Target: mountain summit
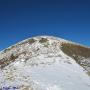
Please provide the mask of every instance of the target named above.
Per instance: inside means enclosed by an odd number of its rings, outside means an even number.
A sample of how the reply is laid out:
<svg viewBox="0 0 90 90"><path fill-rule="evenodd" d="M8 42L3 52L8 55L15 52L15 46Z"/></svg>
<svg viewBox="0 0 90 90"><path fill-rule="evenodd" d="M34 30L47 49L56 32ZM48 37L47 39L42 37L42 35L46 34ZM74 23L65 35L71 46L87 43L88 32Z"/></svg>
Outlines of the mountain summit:
<svg viewBox="0 0 90 90"><path fill-rule="evenodd" d="M90 48L88 47L83 46L76 43L59 38L51 36L39 36L31 38L30 38L16 44L0 52L0 90L90 90Z"/></svg>

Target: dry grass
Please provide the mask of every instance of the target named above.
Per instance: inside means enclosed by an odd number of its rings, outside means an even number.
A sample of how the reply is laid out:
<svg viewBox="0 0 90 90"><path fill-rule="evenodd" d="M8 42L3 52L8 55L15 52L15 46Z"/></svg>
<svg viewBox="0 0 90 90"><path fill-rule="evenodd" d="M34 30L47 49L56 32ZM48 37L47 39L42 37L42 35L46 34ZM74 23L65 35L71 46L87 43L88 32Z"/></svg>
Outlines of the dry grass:
<svg viewBox="0 0 90 90"><path fill-rule="evenodd" d="M10 59L4 58L1 60L0 61L0 67L1 69L8 65L12 62L14 62L17 57L18 59L18 56L14 56L12 53L11 56L8 58Z"/></svg>
<svg viewBox="0 0 90 90"><path fill-rule="evenodd" d="M33 42L37 41L34 39L30 39L28 40L29 44L35 43Z"/></svg>
<svg viewBox="0 0 90 90"><path fill-rule="evenodd" d="M48 39L46 38L40 38L42 39L38 42L43 43L44 43L48 41Z"/></svg>
<svg viewBox="0 0 90 90"><path fill-rule="evenodd" d="M85 60L83 64L82 61L83 63L82 59L83 60L82 58L87 58L85 59L90 58L90 48L87 48L79 45L75 45L70 43L62 43L62 48L61 46L62 51L68 55L69 56L75 59L77 63L81 65L83 67L90 67L90 63L86 63L88 62L86 61Z"/></svg>

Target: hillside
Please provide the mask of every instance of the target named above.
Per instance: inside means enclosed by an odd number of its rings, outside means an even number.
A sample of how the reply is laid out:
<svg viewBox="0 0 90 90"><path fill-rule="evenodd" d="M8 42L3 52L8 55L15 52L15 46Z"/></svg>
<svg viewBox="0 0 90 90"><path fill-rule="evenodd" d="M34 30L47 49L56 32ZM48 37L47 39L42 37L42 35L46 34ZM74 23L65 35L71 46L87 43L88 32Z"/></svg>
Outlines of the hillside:
<svg viewBox="0 0 90 90"><path fill-rule="evenodd" d="M51 36L37 36L39 37L35 37L27 39L12 46L0 52L0 86L1 90L3 90L6 88L8 88L8 90L12 90L13 88L17 90L90 90L90 75L89 77L90 71L90 48L86 47L80 45L63 39Z"/></svg>

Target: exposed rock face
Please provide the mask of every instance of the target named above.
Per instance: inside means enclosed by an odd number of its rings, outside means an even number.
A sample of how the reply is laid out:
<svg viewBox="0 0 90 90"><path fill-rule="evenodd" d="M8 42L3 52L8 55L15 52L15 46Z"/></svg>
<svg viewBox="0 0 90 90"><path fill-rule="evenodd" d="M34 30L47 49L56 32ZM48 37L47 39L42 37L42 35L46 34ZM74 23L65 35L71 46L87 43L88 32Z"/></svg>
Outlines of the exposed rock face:
<svg viewBox="0 0 90 90"><path fill-rule="evenodd" d="M90 78L86 73L86 71L89 75L90 67L90 48L87 48L83 46L79 45L63 39L50 36L37 36L39 37L35 37L28 39L27 39L0 52L0 86L1 90L13 90L11 89L18 90L73 90L90 90Z"/></svg>

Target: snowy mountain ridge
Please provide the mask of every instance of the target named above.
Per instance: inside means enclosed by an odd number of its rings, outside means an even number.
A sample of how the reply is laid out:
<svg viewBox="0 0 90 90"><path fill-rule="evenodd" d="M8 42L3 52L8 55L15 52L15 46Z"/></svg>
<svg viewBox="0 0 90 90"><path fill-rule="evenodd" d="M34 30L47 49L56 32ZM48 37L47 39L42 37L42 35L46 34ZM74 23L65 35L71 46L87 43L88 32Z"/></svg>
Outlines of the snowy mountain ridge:
<svg viewBox="0 0 90 90"><path fill-rule="evenodd" d="M81 67L81 62L80 65L75 61L73 57L70 57L71 53L70 52L70 56L68 53L65 53L65 50L69 50L67 48L63 48L63 44L65 44L65 45L69 43L71 48L71 44L76 44L69 41L51 36L37 36L39 37L35 37L28 39L27 39L12 46L0 52L0 86L1 90L3 90L6 88L8 88L8 90L12 90L12 88L15 88L17 90L90 90L90 77L86 74L87 70L87 66L83 67ZM88 55L86 59L89 58ZM89 62L86 64L89 65ZM84 56L86 57L86 53ZM88 66L88 70L90 70L89 68ZM77 54L76 51L75 54ZM89 61L89 60L90 59L86 60ZM81 56L81 53L80 54Z"/></svg>

